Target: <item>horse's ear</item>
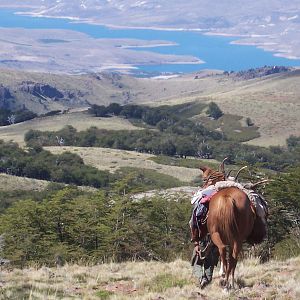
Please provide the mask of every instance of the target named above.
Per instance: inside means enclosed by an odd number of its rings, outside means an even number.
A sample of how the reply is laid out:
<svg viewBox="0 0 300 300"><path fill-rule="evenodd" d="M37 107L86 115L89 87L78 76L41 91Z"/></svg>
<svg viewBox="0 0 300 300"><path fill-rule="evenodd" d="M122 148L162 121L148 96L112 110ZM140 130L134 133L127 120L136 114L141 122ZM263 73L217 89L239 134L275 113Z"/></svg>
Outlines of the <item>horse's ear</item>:
<svg viewBox="0 0 300 300"><path fill-rule="evenodd" d="M199 169L200 167L200 171L201 169L203 173L207 170L208 170L208 167L204 166L200 166Z"/></svg>

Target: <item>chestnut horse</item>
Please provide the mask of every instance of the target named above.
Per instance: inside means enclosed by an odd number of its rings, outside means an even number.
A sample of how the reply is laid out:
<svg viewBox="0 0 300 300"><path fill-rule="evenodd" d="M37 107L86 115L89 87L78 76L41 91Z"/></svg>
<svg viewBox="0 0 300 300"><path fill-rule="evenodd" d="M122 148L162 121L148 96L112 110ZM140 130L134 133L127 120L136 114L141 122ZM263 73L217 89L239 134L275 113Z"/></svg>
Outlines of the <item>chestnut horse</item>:
<svg viewBox="0 0 300 300"><path fill-rule="evenodd" d="M213 243L218 247L221 260L225 269L225 288L229 287L229 276L231 273L232 279L232 286L234 289L234 274L239 254L242 248L242 243L248 239L252 234L254 227L255 219L255 215L250 205L250 201L245 193L236 187L229 187L221 190L211 198L209 206L209 213L207 221L207 227ZM229 246L228 260L226 260L226 246Z"/></svg>
<svg viewBox="0 0 300 300"><path fill-rule="evenodd" d="M242 248L242 243L246 241L252 244L262 242L266 234L266 226L262 220L256 216L255 212L247 195L241 190L236 187L228 187L217 192L211 199L209 203L209 211L207 221L207 229L210 234L212 242L218 247L220 255L221 261L225 269L225 287L229 289L229 276L232 275L232 286L234 289L234 274L239 254ZM204 188L211 184L214 184L225 179L223 167L222 172L218 171L214 171L206 167L201 167L203 174ZM226 246L229 250L227 260L226 258ZM196 239L195 234L192 238ZM201 236L200 232L197 236Z"/></svg>

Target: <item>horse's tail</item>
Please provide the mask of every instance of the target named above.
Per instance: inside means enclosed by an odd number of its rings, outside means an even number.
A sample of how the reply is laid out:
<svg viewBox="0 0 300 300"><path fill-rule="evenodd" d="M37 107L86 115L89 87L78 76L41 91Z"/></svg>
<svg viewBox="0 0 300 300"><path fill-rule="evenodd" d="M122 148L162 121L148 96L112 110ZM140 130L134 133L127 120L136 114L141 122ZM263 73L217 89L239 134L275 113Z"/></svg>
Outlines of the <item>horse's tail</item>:
<svg viewBox="0 0 300 300"><path fill-rule="evenodd" d="M224 243L231 246L232 243L238 235L238 228L236 218L236 208L234 199L230 196L228 195L224 195L219 203L218 216L217 218L218 222L219 232L222 238L223 242Z"/></svg>

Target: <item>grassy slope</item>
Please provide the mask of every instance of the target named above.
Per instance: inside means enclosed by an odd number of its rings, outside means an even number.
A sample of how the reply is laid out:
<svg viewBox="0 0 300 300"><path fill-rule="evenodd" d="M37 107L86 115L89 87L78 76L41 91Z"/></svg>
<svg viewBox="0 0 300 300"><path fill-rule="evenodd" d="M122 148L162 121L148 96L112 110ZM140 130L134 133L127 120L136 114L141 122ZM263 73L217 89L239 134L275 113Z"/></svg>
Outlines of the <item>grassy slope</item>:
<svg viewBox="0 0 300 300"><path fill-rule="evenodd" d="M137 299L141 300L152 299L271 299L299 299L300 295L299 279L300 257L281 262L275 261L260 265L254 260L248 260L238 263L236 274L236 278L239 288L228 294L223 292L218 285L219 279L217 270L212 284L203 290L199 289L196 279L192 277L190 263L185 261L179 260L170 263L150 262L132 262L117 264L113 263L87 266L69 265L59 268L36 268L14 269L10 271L3 271L1 277L1 294L0 299L95 299Z"/></svg>
<svg viewBox="0 0 300 300"><path fill-rule="evenodd" d="M239 115L245 117L250 117L258 127L262 136L250 142L259 145L271 145L284 144L286 138L291 134L300 135L300 123L299 119L300 111L300 69L287 73L283 73L250 80L237 80L233 78L221 75L212 75L216 72L201 72L196 80L192 74L164 80L152 79L139 79L126 76L118 77L101 76L97 77L90 75L75 76L28 73L13 71L0 72L0 83L5 86L9 86L14 90L18 90L18 85L24 81L29 81L47 83L55 87L59 90L74 92L78 98L72 105L87 106L86 99L91 103L104 104L111 102L117 102L121 103L128 102L147 103L152 105L173 104L197 100L202 103L216 101L225 113ZM45 103L40 103L40 99L33 99L31 105L44 111L47 106L53 109L60 104L56 101L49 101ZM25 95L19 95L21 102L27 101ZM62 105L70 105L69 102Z"/></svg>
<svg viewBox="0 0 300 300"><path fill-rule="evenodd" d="M189 182L193 181L196 177L200 175L199 169L193 169L189 168L165 165L160 164L148 159L155 156L154 155L129 151L105 148L85 147L44 147L48 150L55 154L59 154L65 151L70 151L75 153L81 156L86 164L94 166L101 170L107 170L114 172L118 169L122 167L131 167L147 169L151 169L163 174L169 175L174 177L184 182Z"/></svg>
<svg viewBox="0 0 300 300"><path fill-rule="evenodd" d="M34 178L21 177L0 173L0 191L42 191L48 187L48 185L52 183L52 182L44 180L32 179ZM83 190L88 192L97 191L97 189L92 187L84 186L78 186L79 189ZM66 185L64 184L56 183L62 186Z"/></svg>
<svg viewBox="0 0 300 300"><path fill-rule="evenodd" d="M262 136L248 143L262 146L275 145L284 145L287 137L292 134L296 135L300 135L300 71L297 70L285 75L285 73L276 75L268 76L261 79L255 79L235 82L228 78L207 78L196 80L199 84L199 88L192 92L188 92L172 99L166 99L162 102L167 102L175 104L194 100L201 101L215 101L225 113L239 115L245 117L250 117L258 128Z"/></svg>
<svg viewBox="0 0 300 300"><path fill-rule="evenodd" d="M24 140L24 136L26 132L30 129L40 130L45 131L56 131L62 129L65 125L70 125L76 128L78 131L85 130L93 126L100 128L111 130L117 130L126 129L131 130L135 129L136 130L140 129L140 128L133 126L129 121L115 117L109 118L101 118L93 117L86 112L75 112L61 115L45 117L31 120L25 122L7 126L0 127L0 139L7 141L12 140L18 143L23 146L25 145Z"/></svg>
<svg viewBox="0 0 300 300"><path fill-rule="evenodd" d="M104 104L111 102L118 102L123 103L129 101L159 105L179 103L196 100L202 102L216 101L224 112L251 118L260 129L261 137L250 142L259 145L284 144L285 139L291 134L300 135L300 122L298 117L300 113L300 70L293 71L249 80L237 80L233 78L221 75L208 76L210 72L200 73L198 80L192 74L164 80L152 79L139 79L126 76L119 77L83 75L76 76L30 73L6 70L0 73L0 83L17 91L20 84L25 81L29 81L47 83L62 91L70 91L77 95L76 101L72 104L67 101L62 105L87 106L86 99L91 103ZM41 103L40 99L29 100L28 95L18 93L21 103L28 103L27 108L33 107L37 110L44 111L45 107L49 109L61 108L61 102L51 101Z"/></svg>
<svg viewBox="0 0 300 300"><path fill-rule="evenodd" d="M250 117L258 127L262 137L253 140L249 143L262 146L275 145L284 145L287 137L292 134L296 135L300 135L300 70L296 70L288 73L277 74L249 80L235 80L231 77L221 76L204 77L199 79L193 79L194 77L190 75L166 80L156 80L150 79L135 83L135 89L137 94L152 103L155 101L155 105L168 104L175 104L193 101L206 102L215 101L225 113L237 115L245 117Z"/></svg>

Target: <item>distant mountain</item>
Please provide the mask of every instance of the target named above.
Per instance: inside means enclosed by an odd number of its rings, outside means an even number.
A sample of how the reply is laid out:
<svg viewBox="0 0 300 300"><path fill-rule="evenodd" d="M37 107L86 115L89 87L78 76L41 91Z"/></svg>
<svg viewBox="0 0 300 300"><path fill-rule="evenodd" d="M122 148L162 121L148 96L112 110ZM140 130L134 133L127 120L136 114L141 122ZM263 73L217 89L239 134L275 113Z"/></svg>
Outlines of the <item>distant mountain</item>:
<svg viewBox="0 0 300 300"><path fill-rule="evenodd" d="M25 0L21 2L16 0L1 0L0 7L18 7L20 11L36 16L66 17L116 26L149 27L174 28L199 29L212 34L222 34L242 37L239 43L244 44L252 44L276 52L281 56L292 58L300 57L300 0L255 0L251 1L235 0L192 0L188 1L172 0L80 0L46 0L42 1L32 0Z"/></svg>

